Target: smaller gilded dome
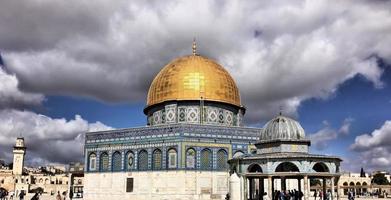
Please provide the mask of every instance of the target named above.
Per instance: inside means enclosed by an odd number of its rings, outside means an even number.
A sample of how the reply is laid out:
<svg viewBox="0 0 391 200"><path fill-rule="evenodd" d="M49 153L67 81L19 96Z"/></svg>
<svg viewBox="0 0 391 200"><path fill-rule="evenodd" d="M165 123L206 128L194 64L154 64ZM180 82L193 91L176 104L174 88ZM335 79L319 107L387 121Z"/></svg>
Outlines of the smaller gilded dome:
<svg viewBox="0 0 391 200"><path fill-rule="evenodd" d="M268 122L264 127L261 134L260 140L301 140L305 138L305 132L300 123L290 118L280 115L273 119Z"/></svg>

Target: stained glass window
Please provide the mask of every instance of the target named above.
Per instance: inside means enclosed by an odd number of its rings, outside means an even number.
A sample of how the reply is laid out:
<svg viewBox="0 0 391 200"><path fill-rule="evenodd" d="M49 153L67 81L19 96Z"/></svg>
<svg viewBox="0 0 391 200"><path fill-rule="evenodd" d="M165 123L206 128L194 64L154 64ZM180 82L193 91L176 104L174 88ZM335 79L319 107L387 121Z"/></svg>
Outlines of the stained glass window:
<svg viewBox="0 0 391 200"><path fill-rule="evenodd" d="M162 154L161 150L157 149L153 152L153 169L158 170L162 168Z"/></svg>
<svg viewBox="0 0 391 200"><path fill-rule="evenodd" d="M208 169L212 169L212 152L208 149L203 149L201 152L201 169L208 170Z"/></svg>
<svg viewBox="0 0 391 200"><path fill-rule="evenodd" d="M126 169L129 170L133 169L134 167L134 153L130 151L127 153L126 159L127 158L125 162L126 164Z"/></svg>
<svg viewBox="0 0 391 200"><path fill-rule="evenodd" d="M193 149L191 148L187 150L186 155L186 167L190 169L194 169L196 166L196 151Z"/></svg>
<svg viewBox="0 0 391 200"><path fill-rule="evenodd" d="M89 170L96 170L96 155L95 153L91 153L89 157Z"/></svg>
<svg viewBox="0 0 391 200"><path fill-rule="evenodd" d="M177 153L175 149L169 149L168 154L168 168L171 169L176 168L177 166Z"/></svg>
<svg viewBox="0 0 391 200"><path fill-rule="evenodd" d="M227 152L224 150L222 149L217 152L217 169L226 169L227 167Z"/></svg>
<svg viewBox="0 0 391 200"><path fill-rule="evenodd" d="M120 171L122 168L122 157L121 153L117 151L118 152L115 152L112 156L112 170L115 171Z"/></svg>
<svg viewBox="0 0 391 200"><path fill-rule="evenodd" d="M141 150L138 155L138 169L141 170L147 170L148 168L148 154L146 150Z"/></svg>
<svg viewBox="0 0 391 200"><path fill-rule="evenodd" d="M103 152L100 156L100 170L103 171L108 171L109 169L109 158L108 154L104 152L104 154Z"/></svg>

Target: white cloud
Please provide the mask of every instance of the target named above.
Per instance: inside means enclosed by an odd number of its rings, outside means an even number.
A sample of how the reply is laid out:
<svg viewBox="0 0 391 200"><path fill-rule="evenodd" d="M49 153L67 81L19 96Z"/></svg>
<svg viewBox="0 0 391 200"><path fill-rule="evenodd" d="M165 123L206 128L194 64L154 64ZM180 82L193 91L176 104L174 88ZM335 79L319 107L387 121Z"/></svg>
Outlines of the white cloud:
<svg viewBox="0 0 391 200"><path fill-rule="evenodd" d="M338 129L338 133L342 134L343 135L348 135L350 132L351 123L355 120L352 118L346 118L343 122L343 123L339 130Z"/></svg>
<svg viewBox="0 0 391 200"><path fill-rule="evenodd" d="M354 120L354 119L349 117L344 119L342 124L340 128L338 129L333 128L327 120L322 121L322 123L324 127L316 132L317 133L309 134L308 136L315 148L319 150L322 150L327 148L330 142L342 136L345 136L349 134L350 130L351 124Z"/></svg>
<svg viewBox="0 0 391 200"><path fill-rule="evenodd" d="M77 114L74 119L69 120L63 119L65 118L54 119L44 115L38 114L28 111L20 111L7 109L0 111L0 132L2 133L0 136L0 148L3 149L1 157L5 157L10 160L11 153L16 137L23 136L27 147L27 157L28 163L36 163L37 160L46 163L56 162L61 163L67 163L73 161L79 161L82 159L84 139L84 133L90 131L108 130L112 128L103 124L100 122L90 123Z"/></svg>
<svg viewBox="0 0 391 200"><path fill-rule="evenodd" d="M309 138L314 145L316 149L321 150L327 148L330 141L336 139L338 135L337 136L337 132L333 129L329 127L326 127L322 129L313 134L309 135Z"/></svg>
<svg viewBox="0 0 391 200"><path fill-rule="evenodd" d="M378 88L383 86L381 79L382 69L378 66L375 56L391 61L391 25L391 14L388 9L391 5L390 1L341 1L331 4L327 0L306 1L262 2L240 1L217 2L211 1L171 1L167 3L142 1L96 1L93 6L86 0L75 0L54 3L48 0L43 0L38 3L34 1L25 2L7 1L0 9L0 27L8 27L0 33L0 45L4 48L5 60L9 62L9 69L16 74L23 89L37 93L86 96L110 102L133 101L144 101L150 83L158 71L173 58L191 52L191 40L196 35L200 54L215 58L231 72L239 86L244 106L248 107L247 118L250 123L269 118L278 113L279 107L283 105L285 114L294 115L303 100L311 98L326 98L338 89L339 85L357 75L362 75ZM3 20L2 15L15 20Z"/></svg>
<svg viewBox="0 0 391 200"><path fill-rule="evenodd" d="M19 89L18 87L19 83L15 75L11 75L6 73L1 67L1 64L0 66L0 108L11 107L20 107L34 105L40 105L44 99L44 96L40 94L36 94L28 92L24 92Z"/></svg>
<svg viewBox="0 0 391 200"><path fill-rule="evenodd" d="M355 142L350 146L350 149L358 153L358 158L356 159L356 163L359 163L372 170L391 170L390 166L391 162L391 121L387 120L380 128L375 130L370 134L364 134L360 135L355 138Z"/></svg>

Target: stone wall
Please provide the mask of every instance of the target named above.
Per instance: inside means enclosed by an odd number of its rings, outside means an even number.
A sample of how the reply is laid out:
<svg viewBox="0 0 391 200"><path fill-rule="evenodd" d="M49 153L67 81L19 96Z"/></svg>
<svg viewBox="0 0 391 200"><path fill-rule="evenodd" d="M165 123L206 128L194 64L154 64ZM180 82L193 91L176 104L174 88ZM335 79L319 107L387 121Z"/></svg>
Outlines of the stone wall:
<svg viewBox="0 0 391 200"><path fill-rule="evenodd" d="M186 171L181 170L179 171L132 172L102 173L89 173L85 174L84 199L89 200L123 199L142 200L197 200L224 199L228 191L229 173L223 172ZM126 192L126 186L127 178L133 178L133 192Z"/></svg>

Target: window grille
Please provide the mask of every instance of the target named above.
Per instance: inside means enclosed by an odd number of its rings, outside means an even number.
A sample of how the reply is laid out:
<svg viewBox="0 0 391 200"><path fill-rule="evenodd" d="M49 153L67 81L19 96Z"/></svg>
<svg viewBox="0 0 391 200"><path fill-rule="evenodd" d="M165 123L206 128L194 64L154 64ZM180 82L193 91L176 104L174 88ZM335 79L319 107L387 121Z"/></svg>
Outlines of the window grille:
<svg viewBox="0 0 391 200"><path fill-rule="evenodd" d="M212 154L210 150L208 149L204 149L203 151L202 149L201 156L201 169L207 170L212 169Z"/></svg>
<svg viewBox="0 0 391 200"><path fill-rule="evenodd" d="M138 159L138 169L141 170L147 170L148 168L148 155L147 151L143 150L139 152Z"/></svg>
<svg viewBox="0 0 391 200"><path fill-rule="evenodd" d="M162 168L162 154L161 150L157 149L153 152L153 169L158 170Z"/></svg>
<svg viewBox="0 0 391 200"><path fill-rule="evenodd" d="M100 170L103 171L108 171L109 169L109 157L107 153L102 153L100 157Z"/></svg>
<svg viewBox="0 0 391 200"><path fill-rule="evenodd" d="M120 171L122 168L122 157L120 152L116 152L113 154L112 163L112 167L113 165L112 170L115 171Z"/></svg>
<svg viewBox="0 0 391 200"><path fill-rule="evenodd" d="M221 169L227 169L227 152L224 150L222 149L217 152L217 169L223 170Z"/></svg>

